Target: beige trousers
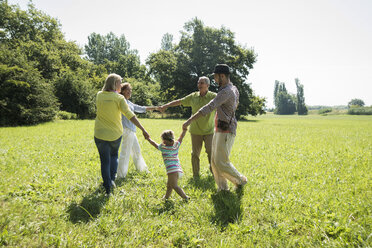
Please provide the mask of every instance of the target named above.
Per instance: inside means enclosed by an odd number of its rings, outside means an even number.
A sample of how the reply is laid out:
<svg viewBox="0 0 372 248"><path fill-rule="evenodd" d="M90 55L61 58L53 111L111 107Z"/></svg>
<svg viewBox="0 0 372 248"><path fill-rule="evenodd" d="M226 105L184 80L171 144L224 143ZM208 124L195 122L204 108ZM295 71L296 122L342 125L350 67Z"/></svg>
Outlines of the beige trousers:
<svg viewBox="0 0 372 248"><path fill-rule="evenodd" d="M212 146L212 151L211 164L215 180L219 190L228 190L227 179L231 181L233 184L238 185L243 183L242 178L243 177L229 160L230 153L235 139L235 135L228 133L215 132L213 137Z"/></svg>
<svg viewBox="0 0 372 248"><path fill-rule="evenodd" d="M208 160L209 164L211 164L212 144L213 134L205 135L199 135L191 134L192 147L191 162L192 162L193 176L195 177L199 176L200 168L200 155L202 147L203 141L204 143L205 150L208 156Z"/></svg>

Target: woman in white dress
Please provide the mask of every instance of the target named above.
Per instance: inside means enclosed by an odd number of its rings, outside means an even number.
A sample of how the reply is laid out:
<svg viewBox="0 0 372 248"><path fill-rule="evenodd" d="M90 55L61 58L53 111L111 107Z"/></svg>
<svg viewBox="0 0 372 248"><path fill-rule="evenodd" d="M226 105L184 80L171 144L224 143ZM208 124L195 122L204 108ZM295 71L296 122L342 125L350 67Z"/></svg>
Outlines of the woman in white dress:
<svg viewBox="0 0 372 248"><path fill-rule="evenodd" d="M123 136L122 141L121 150L118 163L117 176L119 178L125 178L127 174L128 170L129 160L131 156L133 158L133 162L135 166L137 171L148 171L147 166L141 154L141 151L138 140L136 136L136 126L131 122L122 114ZM133 103L128 99L131 97L132 89L130 83L124 83L120 86L122 87L120 92L124 97L131 111L137 113L144 113L148 110L154 110L158 107L141 106Z"/></svg>

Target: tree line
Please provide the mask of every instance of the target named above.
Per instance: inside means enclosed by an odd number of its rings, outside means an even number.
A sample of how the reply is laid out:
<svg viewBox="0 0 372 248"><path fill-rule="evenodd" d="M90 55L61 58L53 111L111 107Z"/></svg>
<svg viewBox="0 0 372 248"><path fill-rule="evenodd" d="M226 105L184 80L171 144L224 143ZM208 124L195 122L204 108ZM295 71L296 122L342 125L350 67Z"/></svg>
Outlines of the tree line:
<svg viewBox="0 0 372 248"><path fill-rule="evenodd" d="M356 98L352 99L345 107L344 105L329 107L331 106L306 106L305 102L304 91L304 86L300 82L298 78L295 78L295 81L297 92L296 94L292 94L287 91L286 87L284 82L275 81L274 90L274 103L275 107L273 111L274 114L283 115L291 115L296 112L300 115L307 115L309 110L318 110L318 113L322 115L326 115L331 112L335 109L347 109L347 114L354 115L372 115L372 107L365 107L365 104L363 100Z"/></svg>
<svg viewBox="0 0 372 248"><path fill-rule="evenodd" d="M212 77L212 72L216 63L227 63L232 69L232 81L240 91L240 103L236 114L239 119L249 114L256 115L264 113L265 99L254 95L251 85L246 82L249 72L256 60L257 55L253 50L236 43L233 32L224 27L216 28L205 26L201 20L195 18L184 24L179 43L174 43L172 34L165 34L161 42L161 48L147 58L145 64L141 64L137 50L131 48L124 35L117 36L111 32L105 35L93 33L88 36L88 42L82 49L74 42L66 41L61 30L61 24L54 18L38 10L30 3L27 10L21 10L17 5L10 5L4 0L0 4L0 75L0 125L30 125L53 120L60 111L69 112L82 119L95 117L95 95L102 87L108 73L117 73L133 85L132 101L142 105L158 105L184 96L196 90L197 77L204 76ZM189 109L172 109L184 116L189 114ZM210 90L217 91L217 86L212 83Z"/></svg>
<svg viewBox="0 0 372 248"><path fill-rule="evenodd" d="M348 102L348 111L347 113L351 115L372 115L372 106L367 107L362 99L355 98Z"/></svg>

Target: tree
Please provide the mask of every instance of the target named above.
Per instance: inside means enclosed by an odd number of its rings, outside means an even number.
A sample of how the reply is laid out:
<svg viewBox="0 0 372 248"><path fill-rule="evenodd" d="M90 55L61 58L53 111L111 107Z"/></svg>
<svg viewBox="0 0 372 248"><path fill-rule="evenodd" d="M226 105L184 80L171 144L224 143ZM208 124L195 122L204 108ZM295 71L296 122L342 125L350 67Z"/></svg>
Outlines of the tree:
<svg viewBox="0 0 372 248"><path fill-rule="evenodd" d="M86 76L86 72L82 70L77 73L69 70L62 75L57 80L55 84L55 93L58 97L61 103L60 108L61 110L73 113L76 113L78 117L82 119L87 118L91 118L95 116L95 96L96 92Z"/></svg>
<svg viewBox="0 0 372 248"><path fill-rule="evenodd" d="M1 1L0 6L0 64L2 68L0 77L2 78L1 85L7 89L12 85L17 92L19 98L15 98L12 91L3 91L0 100L2 107L2 119L2 123L15 125L32 124L52 120L60 106L63 110L72 111L81 117L92 116L95 105L91 98L92 89L102 80L103 75L106 71L81 58L82 50L73 42L65 41L59 22L53 18L36 9L31 2L28 6L27 11L22 11L18 6L8 5L6 1ZM71 98L73 90L78 91L75 98ZM56 90L63 88L67 91Z"/></svg>
<svg viewBox="0 0 372 248"><path fill-rule="evenodd" d="M283 115L294 114L296 110L296 98L295 96L288 93L285 86L285 83L282 83L276 80L275 83L274 94L275 98L274 100L275 104L275 108L274 113L277 114Z"/></svg>
<svg viewBox="0 0 372 248"><path fill-rule="evenodd" d="M172 41L173 43L173 35L172 35L168 33L167 33L163 35L161 43L161 49L165 51L169 51L172 50L173 46Z"/></svg>
<svg viewBox="0 0 372 248"><path fill-rule="evenodd" d="M171 94L167 95L174 95L174 76L176 75L178 60L177 55L172 51L159 50L159 52L150 54L150 55L146 62L149 66L149 74L153 75L156 81L160 82L161 90L164 92L171 91Z"/></svg>
<svg viewBox="0 0 372 248"><path fill-rule="evenodd" d="M211 77L215 65L221 63L227 64L232 68L231 80L237 87L240 93L240 102L236 114L238 118L245 115L250 114L255 115L262 112L265 100L256 101L254 94L250 86L246 81L249 72L256 60L256 55L252 49L248 49L237 44L234 39L234 34L229 30L223 27L219 29L206 27L199 19L196 18L186 23L182 32L180 42L174 46L174 48L168 51L163 50L151 55L147 62L150 69L149 71L154 78L158 79L163 90L167 90L164 95L168 99L180 98L194 91L195 91L198 77L203 76L207 76ZM210 89L216 92L217 86L212 84ZM167 69L168 73L162 73L162 68ZM258 107L260 110L252 110L253 106ZM255 105L251 104L255 101Z"/></svg>
<svg viewBox="0 0 372 248"><path fill-rule="evenodd" d="M1 89L0 94L0 125L3 126L29 125L52 120L56 114L58 109L58 105L57 100L53 94L53 89L50 84L45 82L38 71L31 67L26 69L15 66L10 67L0 63L0 85Z"/></svg>
<svg viewBox="0 0 372 248"><path fill-rule="evenodd" d="M352 107L353 106L363 107L365 104L363 100L355 98L356 99L352 99L348 104L348 108Z"/></svg>
<svg viewBox="0 0 372 248"><path fill-rule="evenodd" d="M135 103L144 106L158 105L160 100L160 85L157 83L148 83L132 78L127 78L125 81L131 84L132 88L132 95L130 100Z"/></svg>
<svg viewBox="0 0 372 248"><path fill-rule="evenodd" d="M118 37L113 33L111 32L104 36L96 33L91 33L88 37L88 43L85 47L85 51L87 55L89 60L96 64L104 64L108 61L118 61L121 55L128 55L130 51L130 46L126 39L124 35Z"/></svg>
<svg viewBox="0 0 372 248"><path fill-rule="evenodd" d="M275 114L286 115L294 114L296 110L296 105L294 100L292 96L289 94L283 91L281 92L279 92L277 96L278 100L278 106L276 106L276 108L274 112Z"/></svg>
<svg viewBox="0 0 372 248"><path fill-rule="evenodd" d="M279 90L279 86L280 82L277 80L275 80L274 95L274 106L278 106L277 97Z"/></svg>
<svg viewBox="0 0 372 248"><path fill-rule="evenodd" d="M307 115L308 111L308 110L305 104L304 91L303 86L300 82L298 78L295 78L295 80L297 91L297 109L298 115Z"/></svg>
<svg viewBox="0 0 372 248"><path fill-rule="evenodd" d="M88 60L92 61L95 65L103 65L109 73L114 72L124 77L142 79L152 81L147 75L146 67L140 63L140 58L137 50L131 50L130 45L127 41L124 35L118 37L113 33L111 32L104 36L96 33L91 33L88 37L88 43L85 47L85 51L87 55Z"/></svg>

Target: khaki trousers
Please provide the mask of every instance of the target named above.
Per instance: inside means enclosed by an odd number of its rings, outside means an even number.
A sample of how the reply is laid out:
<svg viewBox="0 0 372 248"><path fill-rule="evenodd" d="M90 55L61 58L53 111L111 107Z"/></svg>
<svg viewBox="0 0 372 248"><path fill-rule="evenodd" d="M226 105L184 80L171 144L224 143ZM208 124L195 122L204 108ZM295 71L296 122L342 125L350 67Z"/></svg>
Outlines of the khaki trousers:
<svg viewBox="0 0 372 248"><path fill-rule="evenodd" d="M213 134L205 135L199 135L191 134L192 148L192 155L191 153L192 158L191 159L193 172L193 176L195 177L199 176L200 168L200 155L202 147L203 141L204 143L205 150L208 156L209 165L210 164L211 164L212 144Z"/></svg>
<svg viewBox="0 0 372 248"><path fill-rule="evenodd" d="M215 132L213 137L212 146L212 151L211 164L213 172L214 177L219 190L228 190L227 179L236 185L243 184L242 176L230 161L229 158L232 147L235 139L235 135L228 133Z"/></svg>

